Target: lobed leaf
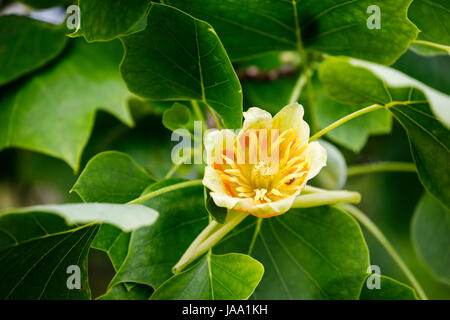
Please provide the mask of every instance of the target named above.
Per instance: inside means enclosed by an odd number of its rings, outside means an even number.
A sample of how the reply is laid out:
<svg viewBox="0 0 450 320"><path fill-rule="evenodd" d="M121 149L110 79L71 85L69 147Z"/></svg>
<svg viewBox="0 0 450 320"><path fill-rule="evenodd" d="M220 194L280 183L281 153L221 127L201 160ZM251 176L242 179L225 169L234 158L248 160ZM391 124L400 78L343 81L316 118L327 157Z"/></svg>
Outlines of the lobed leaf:
<svg viewBox="0 0 450 320"><path fill-rule="evenodd" d="M2 284L0 288L0 299L90 299L90 290L87 281L87 256L90 244L98 231L98 225L89 224L78 228L69 227L63 218L49 213L31 211L27 213L12 213L0 215L0 280ZM65 272L70 265L77 265L80 269L80 279L81 289L70 290L67 285L67 280L70 275Z"/></svg>
<svg viewBox="0 0 450 320"><path fill-rule="evenodd" d="M408 16L414 24L418 27L420 31L418 39L429 43L428 45L414 44L410 48L419 54L428 55L443 54L448 55L450 51L450 5L448 1L444 0L414 0L411 5L408 11Z"/></svg>
<svg viewBox="0 0 450 320"><path fill-rule="evenodd" d="M0 35L0 73L0 86L17 79L22 76L38 69L47 64L61 54L67 42L64 33L63 27L40 21L34 20L25 16L8 15L0 17L0 30L4 30Z"/></svg>
<svg viewBox="0 0 450 320"><path fill-rule="evenodd" d="M222 117L226 126L232 128L240 128L242 120L242 90L238 79L223 47L215 32L210 25L178 10L164 5L153 4L150 10L147 27L142 31L122 38L125 48L125 56L121 66L122 76L131 91L145 98L152 100L197 100L206 103Z"/></svg>
<svg viewBox="0 0 450 320"><path fill-rule="evenodd" d="M82 40L74 41L69 51L64 57L47 69L0 94L0 149L8 147L17 147L29 149L47 154L64 160L77 171L83 149L87 142L94 123L95 114L97 110L102 109L112 114L128 125L133 124L127 105L130 94L121 80L117 67L120 61L121 53L118 42L91 44L87 44Z"/></svg>
<svg viewBox="0 0 450 320"><path fill-rule="evenodd" d="M73 37L78 36L83 36L88 42L97 41L109 41L130 32L134 31L134 28L139 28L140 21L145 19L150 4L150 0L116 0L112 1L90 0L79 0L78 5L80 9L80 29L69 35Z"/></svg>
<svg viewBox="0 0 450 320"><path fill-rule="evenodd" d="M108 151L96 155L89 161L73 187L72 190L79 194L84 202L96 202L125 203L139 197L143 190L154 181L143 168L138 165L131 157L124 153L113 151ZM91 246L107 253L116 271L120 268L127 254L131 233L110 224L102 224L99 231ZM121 291L118 287L116 290Z"/></svg>
<svg viewBox="0 0 450 320"><path fill-rule="evenodd" d="M154 225L142 228L132 233L128 254L123 264L110 284L110 288L120 283L135 282L148 285L156 288L172 276L172 268L195 238L208 223L208 214L204 208L203 187L199 186L180 189L154 197L141 203L159 212L159 217ZM179 179L166 179L151 185L142 193L145 194L176 183L184 181Z"/></svg>
<svg viewBox="0 0 450 320"><path fill-rule="evenodd" d="M264 268L261 263L247 255L232 253L224 255L207 254L193 267L181 273L174 276L165 282L155 291L151 297L152 300L245 300L249 298L255 289L262 277L264 272Z"/></svg>
<svg viewBox="0 0 450 320"><path fill-rule="evenodd" d="M129 290L122 284L118 284L120 285L115 286L111 289L105 294L97 298L97 300L148 300L153 292L152 288L148 286L139 284L134 284Z"/></svg>
<svg viewBox="0 0 450 320"><path fill-rule="evenodd" d="M256 299L358 299L359 293L362 281L366 276L366 271L369 265L368 250L359 226L353 219L344 212L336 208L325 206L308 209L293 209L282 215L268 219L257 219L253 217L249 217L220 242L213 250L216 253L235 252L248 253L264 265L265 273L253 296Z"/></svg>
<svg viewBox="0 0 450 320"><path fill-rule="evenodd" d="M155 180L127 154L114 151L107 151L96 155L89 161L77 180L72 189L82 198L84 202L97 202L120 203L125 203L139 197L143 190Z"/></svg>
<svg viewBox="0 0 450 320"><path fill-rule="evenodd" d="M1 214L21 214L41 212L46 213L53 213L58 215L64 217L69 224L88 223L94 222L111 224L122 229L124 231L132 231L144 226L152 225L157 220L158 212L150 208L140 205L134 204L124 205L100 203L88 203L84 204L78 203L72 204L48 205L41 205L7 210Z"/></svg>
<svg viewBox="0 0 450 320"><path fill-rule="evenodd" d="M411 0L333 0L311 1L282 0L266 1L225 0L219 2L215 0L169 0L168 4L173 5L190 14L211 24L218 33L233 60L242 60L265 52L304 49L320 51L328 54L349 56L385 64L391 64L406 51L411 41L417 37L417 29L407 18L406 13ZM366 24L370 16L367 12L368 8L373 5L379 6L381 14L381 29L369 29Z"/></svg>
<svg viewBox="0 0 450 320"><path fill-rule="evenodd" d="M359 299L362 300L419 300L414 290L410 287L396 280L386 276L371 275L368 277L375 277L379 278L380 283L380 287L378 288L369 289L366 284L366 278L364 281Z"/></svg>
<svg viewBox="0 0 450 320"><path fill-rule="evenodd" d="M416 165L421 182L429 192L438 198L447 208L450 204L450 180L448 170L448 165L450 142L449 130L444 124L448 124L450 117L449 109L444 107L450 101L449 97L428 88L425 96L423 92L412 86L404 87L398 87L388 86L386 82L369 70L360 66L354 65L344 59L338 58L330 58L320 66L320 77L325 89L329 95L341 102L357 105L377 104L384 105L397 120L401 123L408 135L412 156ZM394 73L395 77L388 78L395 84L407 84L416 85L418 81L413 81L406 77ZM432 109L440 110L441 118L436 117ZM376 65L375 70L380 71ZM383 66L381 70L387 70ZM424 84L419 87L425 88Z"/></svg>

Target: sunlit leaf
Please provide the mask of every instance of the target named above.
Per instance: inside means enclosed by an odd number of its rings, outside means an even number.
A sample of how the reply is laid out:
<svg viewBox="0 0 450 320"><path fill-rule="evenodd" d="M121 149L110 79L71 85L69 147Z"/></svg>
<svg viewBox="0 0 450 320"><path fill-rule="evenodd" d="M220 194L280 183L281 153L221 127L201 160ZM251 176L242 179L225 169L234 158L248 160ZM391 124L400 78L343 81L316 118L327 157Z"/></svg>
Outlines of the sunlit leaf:
<svg viewBox="0 0 450 320"><path fill-rule="evenodd" d="M132 231L144 226L152 225L156 220L158 216L158 212L150 208L136 204L123 205L102 203L88 203L84 204L78 203L72 204L48 205L41 205L7 210L2 214L15 214L19 213L23 214L40 212L57 214L65 218L69 224L97 222L102 222L110 224L120 228L125 231Z"/></svg>

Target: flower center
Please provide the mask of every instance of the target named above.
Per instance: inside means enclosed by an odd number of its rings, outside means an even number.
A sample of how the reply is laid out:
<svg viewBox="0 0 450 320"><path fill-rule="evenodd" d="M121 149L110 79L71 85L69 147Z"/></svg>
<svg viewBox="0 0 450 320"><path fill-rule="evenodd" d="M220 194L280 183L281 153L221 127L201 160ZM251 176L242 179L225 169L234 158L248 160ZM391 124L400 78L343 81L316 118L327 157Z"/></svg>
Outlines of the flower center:
<svg viewBox="0 0 450 320"><path fill-rule="evenodd" d="M309 168L304 153L307 143L302 143L298 137L296 130L288 129L279 134L279 130L271 130L269 134L266 129L255 130L251 129L236 140L232 150L225 150L221 156L226 164L218 164L224 161L217 161L213 166L219 172L228 194L233 197L242 198L252 198L256 204L262 204L280 200L295 194L303 188Z"/></svg>

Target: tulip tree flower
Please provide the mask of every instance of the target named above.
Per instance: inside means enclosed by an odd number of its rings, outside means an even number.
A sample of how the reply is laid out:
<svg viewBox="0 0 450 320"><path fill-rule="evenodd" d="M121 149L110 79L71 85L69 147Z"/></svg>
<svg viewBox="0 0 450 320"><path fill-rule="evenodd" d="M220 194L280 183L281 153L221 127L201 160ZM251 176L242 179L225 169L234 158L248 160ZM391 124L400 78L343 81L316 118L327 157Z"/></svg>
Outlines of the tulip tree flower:
<svg viewBox="0 0 450 320"><path fill-rule="evenodd" d="M271 113L256 107L250 108L244 115L245 120L241 131L237 135L231 130L214 131L205 136L205 144L208 165L205 170L203 184L211 191L210 195L217 206L251 214L262 218L266 218L282 214L289 210L292 206L296 197L300 194L309 180L318 174L322 167L326 165L327 155L326 150L317 142L308 143L310 130L308 125L303 119L304 110L300 104L294 103L285 107L272 118Z"/></svg>
<svg viewBox="0 0 450 320"><path fill-rule="evenodd" d="M212 131L205 136L205 144L207 165L202 182L205 187L210 190L210 195L217 207L227 207L227 216L223 224L213 220L197 237L172 269L175 274L180 272L188 265L211 248L250 214L262 219L283 214L293 207L302 208L346 202L358 203L360 199L359 193L346 191L330 191L306 186L308 180L316 176L326 164L327 158L326 150L317 141L311 142L309 126L303 119L304 108L296 102L283 108L273 117L267 111L254 107L245 112L243 128L236 134L228 129Z"/></svg>

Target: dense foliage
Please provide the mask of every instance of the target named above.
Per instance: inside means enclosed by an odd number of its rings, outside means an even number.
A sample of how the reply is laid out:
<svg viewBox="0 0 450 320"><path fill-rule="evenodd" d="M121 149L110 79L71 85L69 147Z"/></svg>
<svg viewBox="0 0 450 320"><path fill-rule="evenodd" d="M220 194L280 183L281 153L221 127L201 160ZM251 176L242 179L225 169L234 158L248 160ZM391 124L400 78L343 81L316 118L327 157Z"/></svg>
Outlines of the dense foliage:
<svg viewBox="0 0 450 320"><path fill-rule="evenodd" d="M409 299L450 299L450 180L449 176L450 120L450 2L443 0L170 0L155 2L140 0L78 0L79 16L66 16L80 23L74 31L64 22L54 24L23 15L11 14L4 8L18 4L6 3L0 11L0 92L0 210L0 299ZM173 164L173 149L184 136L177 131L182 128L188 137L198 136L193 121L202 120L203 130L214 128L240 129L245 109L256 106L276 115L285 105L301 102L313 141L317 138L328 153L327 166L314 178L288 212L268 219L251 215L238 222L179 271L174 266L194 249L197 240L208 225L222 231L235 222L236 211L217 206L202 181L206 164ZM64 15L72 0L23 1L24 13L57 6ZM202 156L202 144L192 143L188 156ZM79 280L75 279L69 266L78 266ZM379 289L369 286L379 281Z"/></svg>

